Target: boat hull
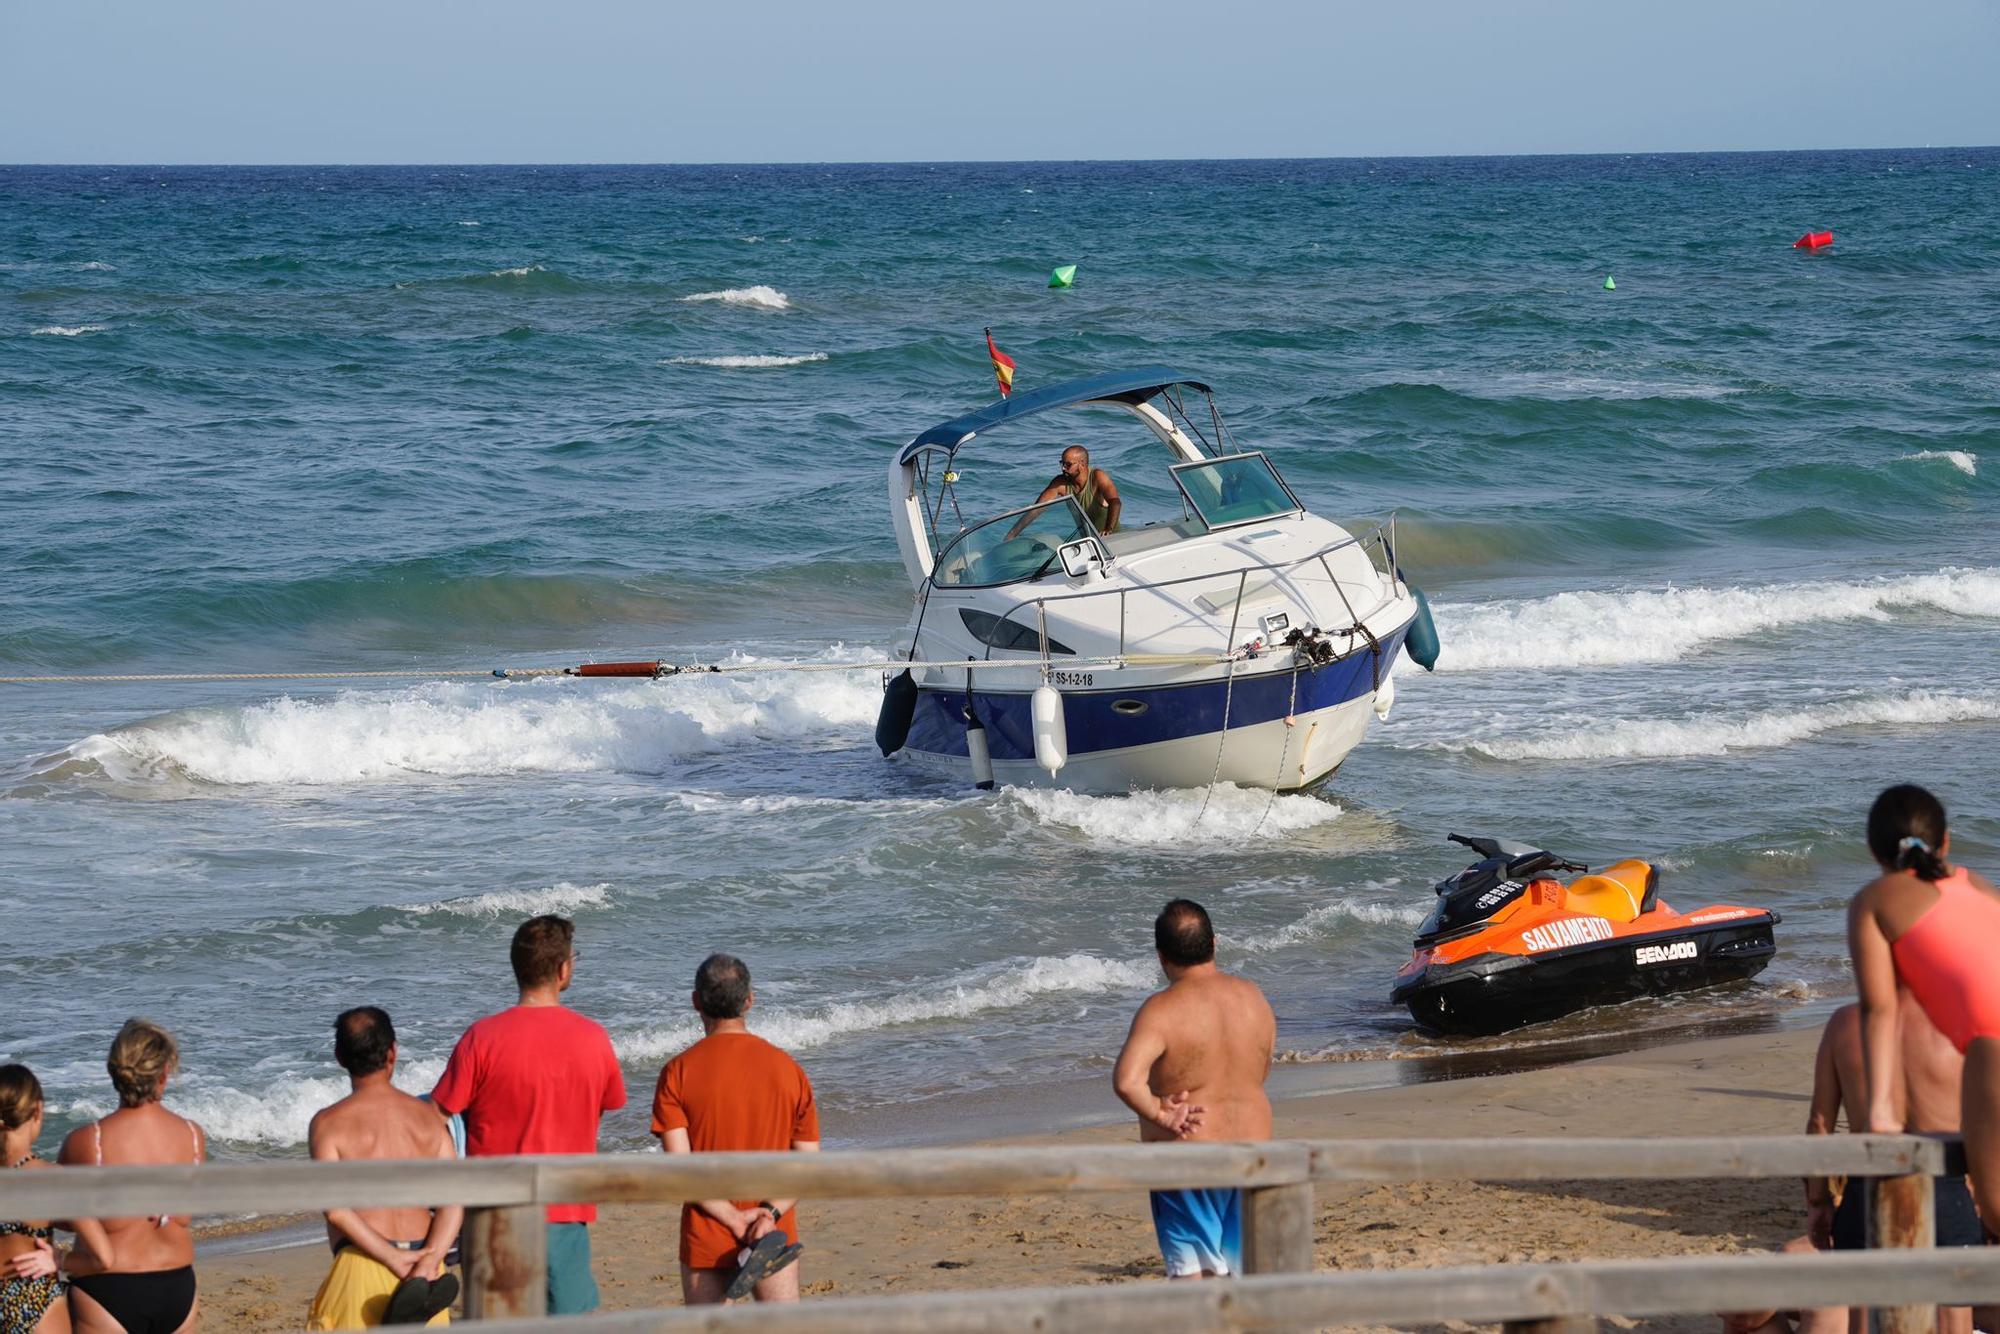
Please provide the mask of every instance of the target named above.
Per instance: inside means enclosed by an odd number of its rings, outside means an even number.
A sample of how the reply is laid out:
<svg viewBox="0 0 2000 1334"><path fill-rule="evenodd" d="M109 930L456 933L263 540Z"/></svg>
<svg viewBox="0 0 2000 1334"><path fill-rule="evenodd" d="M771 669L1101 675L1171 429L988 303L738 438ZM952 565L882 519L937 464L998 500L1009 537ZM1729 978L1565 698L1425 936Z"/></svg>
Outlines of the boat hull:
<svg viewBox="0 0 2000 1334"><path fill-rule="evenodd" d="M1291 791L1319 782L1332 773L1364 736L1378 690L1389 682L1405 631L1400 629L1382 640L1380 656L1368 649L1322 667L1292 670L1287 653L1240 664L1234 680L1221 676L1141 686L1135 672L1111 670L1089 673L1089 685L1061 685L1068 750L1067 763L1053 775L1036 766L1030 692L974 689L970 700L984 727L997 781L1018 786L1048 786L1093 793L1207 786L1212 780ZM905 750L913 759L931 769L969 773L965 689L921 688Z"/></svg>
<svg viewBox="0 0 2000 1334"><path fill-rule="evenodd" d="M1775 912L1760 912L1707 925L1686 921L1665 930L1634 933L1533 955L1492 952L1450 963L1410 964L1398 975L1390 1000L1406 1006L1420 1027L1429 1032L1454 1035L1490 1035L1559 1017L1588 1007L1691 990L1751 978L1763 971L1775 953L1773 930L1780 920Z"/></svg>

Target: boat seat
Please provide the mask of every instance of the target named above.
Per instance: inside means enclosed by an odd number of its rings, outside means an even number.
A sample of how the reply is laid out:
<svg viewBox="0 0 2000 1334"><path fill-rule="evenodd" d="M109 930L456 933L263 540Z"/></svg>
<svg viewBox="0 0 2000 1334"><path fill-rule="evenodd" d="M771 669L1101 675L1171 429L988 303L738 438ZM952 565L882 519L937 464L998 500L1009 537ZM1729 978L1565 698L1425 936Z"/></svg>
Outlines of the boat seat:
<svg viewBox="0 0 2000 1334"><path fill-rule="evenodd" d="M1652 908L1657 894L1657 874L1649 864L1641 860L1631 859L1612 864L1598 873L1581 875L1567 886L1565 908L1570 911L1599 916L1614 922L1631 922L1642 913Z"/></svg>

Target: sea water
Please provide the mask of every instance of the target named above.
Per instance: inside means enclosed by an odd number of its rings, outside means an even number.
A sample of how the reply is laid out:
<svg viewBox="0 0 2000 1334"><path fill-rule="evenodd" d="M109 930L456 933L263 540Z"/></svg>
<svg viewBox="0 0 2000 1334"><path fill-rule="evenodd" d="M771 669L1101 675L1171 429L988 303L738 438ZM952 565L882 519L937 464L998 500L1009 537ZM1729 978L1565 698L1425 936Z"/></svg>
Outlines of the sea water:
<svg viewBox="0 0 2000 1334"><path fill-rule="evenodd" d="M695 963L718 948L746 957L757 981L754 1026L805 1061L840 1138L1035 1122L1054 1106L1114 1112L1107 1072L1133 1006L1157 981L1148 928L1166 898L1191 894L1214 912L1223 961L1266 987L1295 1061L1435 1053L1385 997L1436 881L1467 860L1446 833L1507 835L1589 862L1648 856L1676 907L1731 901L1780 908L1779 957L1754 985L1588 1014L1513 1041L1806 1016L1846 987L1841 906L1868 870L1859 829L1880 785L1922 780L1946 795L1963 859L1999 870L2000 152L1944 150L1776 155L1279 162L650 168L0 169L0 674L404 670L385 680L0 687L0 1056L38 1069L60 1127L109 1107L102 1052L128 1014L168 1023L186 1052L171 1098L232 1155L299 1153L308 1115L344 1087L328 1048L337 1010L376 1002L396 1016L408 1086L426 1088L467 1021L509 1001L508 934L533 912L573 915L581 957L572 1003L608 1026L636 1097L607 1139L645 1144L644 1096L662 1062L699 1032L688 998ZM739 664L868 662L890 646L911 600L886 519L885 465L912 433L993 399L986 326L1031 387L1103 369L1161 362L1212 382L1241 445L1266 450L1312 508L1359 526L1395 513L1405 571L1432 595L1445 651L1435 677L1401 665L1396 710L1317 793L979 791L874 752L877 675L798 672L649 681L426 679L425 672L644 657ZM991 513L1031 500L1074 438L1118 479L1135 522L1175 512L1158 447L1133 424L1073 413L979 439L960 460L966 505ZM1827 253L1789 248L1808 227L1837 233ZM1046 289L1055 263L1079 265L1074 289Z"/></svg>

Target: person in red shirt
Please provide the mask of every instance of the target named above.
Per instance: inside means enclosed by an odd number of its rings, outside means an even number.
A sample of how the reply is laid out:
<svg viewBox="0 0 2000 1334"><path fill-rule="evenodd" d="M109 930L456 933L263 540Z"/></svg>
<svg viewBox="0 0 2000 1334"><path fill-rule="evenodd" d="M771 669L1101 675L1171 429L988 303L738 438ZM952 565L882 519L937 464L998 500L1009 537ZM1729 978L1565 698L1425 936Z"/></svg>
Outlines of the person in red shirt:
<svg viewBox="0 0 2000 1334"><path fill-rule="evenodd" d="M748 967L732 956L716 953L699 965L692 1000L704 1026L704 1038L668 1062L657 1081L651 1127L669 1153L728 1151L818 1151L820 1134L812 1084L801 1067L785 1052L748 1031L745 1017L754 1003ZM758 1301L796 1301L799 1295L798 1232L794 1199L756 1201L706 1200L685 1204L681 1215L679 1254L683 1299L687 1305L725 1302L753 1294Z"/></svg>
<svg viewBox="0 0 2000 1334"><path fill-rule="evenodd" d="M553 915L532 918L516 929L510 957L519 989L519 1004L473 1023L460 1038L431 1096L443 1116L464 1113L467 1157L596 1153L600 1116L625 1105L626 1093L618 1061L607 1033L597 1022L565 1008L560 995L570 987L575 971L574 923ZM575 1314L596 1309L599 1298L591 1266L587 1225L597 1217L594 1203L564 1203L548 1207L548 1313Z"/></svg>

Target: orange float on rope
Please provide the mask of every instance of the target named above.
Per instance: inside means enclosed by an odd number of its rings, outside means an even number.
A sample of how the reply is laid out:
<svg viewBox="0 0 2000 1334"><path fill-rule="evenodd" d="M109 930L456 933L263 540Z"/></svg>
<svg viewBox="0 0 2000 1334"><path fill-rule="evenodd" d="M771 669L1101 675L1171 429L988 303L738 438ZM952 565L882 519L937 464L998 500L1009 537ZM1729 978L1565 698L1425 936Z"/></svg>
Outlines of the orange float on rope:
<svg viewBox="0 0 2000 1334"><path fill-rule="evenodd" d="M574 669L574 675L585 677L654 677L662 674L662 662L617 662L584 664Z"/></svg>
<svg viewBox="0 0 2000 1334"><path fill-rule="evenodd" d="M1793 248L1797 249L1814 250L1831 245L1834 239L1833 231L1809 231L1794 242Z"/></svg>

